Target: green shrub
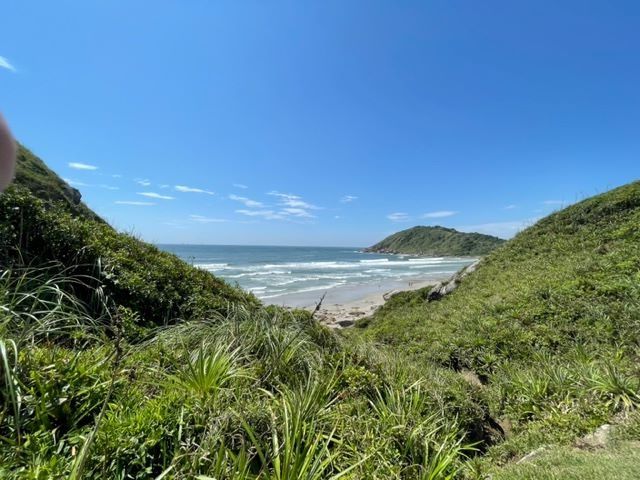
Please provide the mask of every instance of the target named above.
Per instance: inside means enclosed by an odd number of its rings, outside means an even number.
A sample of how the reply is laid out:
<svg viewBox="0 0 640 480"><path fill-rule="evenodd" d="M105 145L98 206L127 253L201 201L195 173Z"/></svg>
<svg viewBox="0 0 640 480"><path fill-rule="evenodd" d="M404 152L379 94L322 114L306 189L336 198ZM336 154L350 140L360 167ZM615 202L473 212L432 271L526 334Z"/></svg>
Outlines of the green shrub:
<svg viewBox="0 0 640 480"><path fill-rule="evenodd" d="M148 327L166 324L181 318L203 317L218 312L226 312L234 302L256 309L259 301L253 296L229 285L205 271L191 266L174 256L125 234L118 233L106 224L71 215L60 205L47 205L23 188L15 186L0 196L0 265L11 266L54 264L67 276L86 279L84 284L79 284L69 291L90 305L96 289L102 289L115 305L125 307L138 316L140 326Z"/></svg>

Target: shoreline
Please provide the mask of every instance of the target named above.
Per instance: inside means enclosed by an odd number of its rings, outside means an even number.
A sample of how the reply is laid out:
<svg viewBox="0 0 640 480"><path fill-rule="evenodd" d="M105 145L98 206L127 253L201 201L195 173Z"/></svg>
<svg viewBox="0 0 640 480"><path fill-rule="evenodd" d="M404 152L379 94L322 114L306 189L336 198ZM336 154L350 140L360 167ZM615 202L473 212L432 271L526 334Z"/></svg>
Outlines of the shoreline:
<svg viewBox="0 0 640 480"><path fill-rule="evenodd" d="M439 278L417 278L400 281L393 281L376 284L364 284L333 288L325 291L320 290L303 294L291 294L271 299L264 303L293 308L301 308L313 312L318 302L325 295L322 306L314 316L320 323L331 328L343 328L353 326L357 320L371 315L380 307L385 304L388 298L393 294L405 291L412 291L435 285L442 281L446 280L451 277L447 275Z"/></svg>
<svg viewBox="0 0 640 480"><path fill-rule="evenodd" d="M434 286L440 282L431 280L409 282L404 288L398 288L390 290L384 293L377 293L369 295L361 299L341 304L322 305L315 316L320 323L330 328L344 328L353 326L357 320L370 316L386 303L390 296L403 291L413 291L428 287ZM309 310L313 311L313 307Z"/></svg>

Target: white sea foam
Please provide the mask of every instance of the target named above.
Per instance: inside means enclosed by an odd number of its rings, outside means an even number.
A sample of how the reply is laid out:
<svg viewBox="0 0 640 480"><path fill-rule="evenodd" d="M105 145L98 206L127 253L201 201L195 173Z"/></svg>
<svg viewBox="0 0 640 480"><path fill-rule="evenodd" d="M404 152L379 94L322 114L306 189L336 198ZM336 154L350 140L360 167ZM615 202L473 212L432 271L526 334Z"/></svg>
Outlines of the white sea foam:
<svg viewBox="0 0 640 480"><path fill-rule="evenodd" d="M338 282L324 285L319 285L303 289L299 289L291 292L292 294L303 293L321 290L328 290L343 285L347 282ZM273 295L262 296L263 299L272 298L281 295L277 294Z"/></svg>
<svg viewBox="0 0 640 480"><path fill-rule="evenodd" d="M283 295L308 293L309 298L313 298L316 292L352 285L364 285L393 284L396 280L399 285L407 280L434 279L446 278L472 260L468 258L438 257L418 257L405 255L373 256L357 251L337 251L333 257L333 251L323 252L318 256L314 250L302 255L297 253L281 255L267 250L261 259L252 249L249 253L234 257L233 252L226 257L227 252L208 252L199 259L188 256L190 252L184 253L184 258L190 259L198 266L239 285L262 299L267 299Z"/></svg>
<svg viewBox="0 0 640 480"><path fill-rule="evenodd" d="M433 271L429 271L421 273L424 274L430 274L428 275L441 274L445 275L447 274L452 275L450 274L454 273L448 270L435 270ZM425 267L410 267L411 270L421 270Z"/></svg>
<svg viewBox="0 0 640 480"><path fill-rule="evenodd" d="M319 275L323 278L330 279L339 279L337 280L343 279L348 280L346 279L365 278L370 278L371 276L372 275L368 275L363 272L360 272L351 274L350 273L344 274L329 274Z"/></svg>
<svg viewBox="0 0 640 480"><path fill-rule="evenodd" d="M211 271L217 271L226 269L229 265L226 263L198 263L200 264L195 264L195 266Z"/></svg>
<svg viewBox="0 0 640 480"><path fill-rule="evenodd" d="M277 270L270 270L262 272L261 271L241 273L241 274L230 275L226 275L227 278L236 278L253 277L257 276L278 275L286 275L291 273L291 271Z"/></svg>
<svg viewBox="0 0 640 480"><path fill-rule="evenodd" d="M322 277L318 276L308 276L304 277L295 277L289 280L280 281L274 282L270 285L277 286L282 286L289 285L300 282L317 281L322 279Z"/></svg>
<svg viewBox="0 0 640 480"><path fill-rule="evenodd" d="M432 258L412 258L405 260L375 259L371 259L355 261L323 261L301 262L289 262L239 266L230 267L226 264L201 264L202 268L233 270L241 273L226 276L233 278L241 278L240 275L246 276L257 275L286 274L290 274L292 270L296 271L303 270L339 270L343 269L348 270L377 266L392 267L406 267L418 265L434 265L457 264L465 260L462 259L436 257Z"/></svg>
<svg viewBox="0 0 640 480"><path fill-rule="evenodd" d="M288 291L285 289L269 289L266 291L256 292L256 296L261 299L268 298L275 296L285 294L283 293Z"/></svg>
<svg viewBox="0 0 640 480"><path fill-rule="evenodd" d="M253 265L240 267L236 267L237 270L242 271L258 271L262 270L285 269L308 270L323 269L346 268L358 268L358 263L340 262L290 262L288 263Z"/></svg>

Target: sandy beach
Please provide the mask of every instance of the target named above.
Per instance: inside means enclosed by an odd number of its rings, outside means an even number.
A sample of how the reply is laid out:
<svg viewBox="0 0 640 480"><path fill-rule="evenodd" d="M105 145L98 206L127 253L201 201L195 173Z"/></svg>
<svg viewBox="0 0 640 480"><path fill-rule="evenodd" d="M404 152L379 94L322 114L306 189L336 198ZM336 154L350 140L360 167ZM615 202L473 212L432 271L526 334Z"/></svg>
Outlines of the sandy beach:
<svg viewBox="0 0 640 480"><path fill-rule="evenodd" d="M332 328L343 328L351 326L359 319L373 314L392 294L402 291L416 290L437 284L438 280L431 279L427 280L413 279L404 281L392 281L373 284L354 285L331 289L326 291L308 292L304 294L294 294L286 295L273 299L267 303L290 307L303 308L313 311L324 294L321 308L316 314L316 318L322 323ZM445 280L448 276L441 278Z"/></svg>

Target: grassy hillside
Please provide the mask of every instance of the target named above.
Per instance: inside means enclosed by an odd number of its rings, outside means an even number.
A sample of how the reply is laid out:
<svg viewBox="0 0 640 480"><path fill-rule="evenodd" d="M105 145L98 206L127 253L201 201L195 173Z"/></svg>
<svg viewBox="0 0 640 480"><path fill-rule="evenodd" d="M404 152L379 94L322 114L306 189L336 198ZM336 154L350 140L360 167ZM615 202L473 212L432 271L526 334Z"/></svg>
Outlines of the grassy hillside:
<svg viewBox="0 0 640 480"><path fill-rule="evenodd" d="M499 419L509 437L507 441L490 451L498 464L547 442L565 443L637 405L640 398L640 372L638 360L640 329L640 183L636 182L586 200L545 218L484 259L476 271L464 280L457 291L439 301L426 303L424 291L407 294L381 310L368 323L363 335L409 354L409 360L421 365L439 364L461 372L472 372L483 384L482 389L490 399L492 417Z"/></svg>
<svg viewBox="0 0 640 480"><path fill-rule="evenodd" d="M188 317L226 311L231 304L240 303L253 308L259 304L255 297L206 272L188 265L179 259L129 235L118 233L81 202L81 194L66 183L41 160L24 147L19 145L16 180L12 186L0 196L0 266L18 268L36 265L47 269L50 275L61 273L80 280L64 285L69 292L93 308L96 304L96 292L107 296L112 303L111 308L126 313L131 332L142 333L140 329L169 323Z"/></svg>
<svg viewBox="0 0 640 480"><path fill-rule="evenodd" d="M96 290L108 296L113 303L113 308L123 308L135 319L134 324L141 327L162 325L193 316L226 311L230 304L236 303L257 306L258 302L254 296L230 285L207 272L190 266L179 259L131 236L117 232L107 224L69 213L66 204L51 204L36 197L27 189L16 185L0 196L0 265L16 268L36 265L47 268L53 273L65 272L67 276L82 279L69 286L71 293L93 306Z"/></svg>
<svg viewBox="0 0 640 480"><path fill-rule="evenodd" d="M503 243L502 239L484 234L459 232L454 229L435 226L431 227L425 226L418 226L395 233L365 250L372 252L412 254L434 256L480 256L485 255Z"/></svg>
<svg viewBox="0 0 640 480"><path fill-rule="evenodd" d="M436 365L418 369L395 361L367 343L347 342L303 313L263 307L252 296L145 243L90 218L43 185L61 186L45 169L32 191L21 181L0 196L0 478L114 478L141 479L164 478L268 479L389 478L442 478L460 473L478 441L483 447L497 439L485 400L456 373Z"/></svg>
<svg viewBox="0 0 640 480"><path fill-rule="evenodd" d="M436 479L535 478L636 478L640 432L640 380L638 362L640 319L640 184L636 183L588 200L545 219L484 259L477 271L463 280L456 293L427 304L424 291L396 296L371 320L370 326L346 337L322 327L308 314L261 306L253 296L76 210L68 203L17 184L0 196L0 478L55 478L316 480L345 478ZM585 450L576 439L606 423L615 424L615 442ZM543 445L542 453L520 465L514 461Z"/></svg>

